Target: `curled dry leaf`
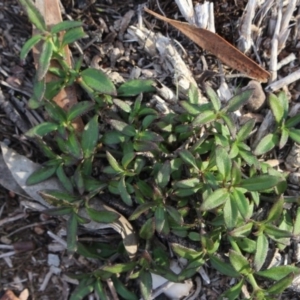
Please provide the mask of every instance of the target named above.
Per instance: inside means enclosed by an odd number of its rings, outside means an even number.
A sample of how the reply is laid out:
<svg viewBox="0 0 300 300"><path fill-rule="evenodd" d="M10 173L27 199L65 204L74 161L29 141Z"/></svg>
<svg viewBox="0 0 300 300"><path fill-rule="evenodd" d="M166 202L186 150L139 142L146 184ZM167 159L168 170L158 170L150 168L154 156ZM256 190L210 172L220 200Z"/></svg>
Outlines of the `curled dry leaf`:
<svg viewBox="0 0 300 300"><path fill-rule="evenodd" d="M18 186L22 189L12 190L18 194L29 195L34 200L38 202L42 205L42 209L51 208L51 206L39 195L39 191L48 189L53 190L64 191L59 181L55 178L51 178L35 185L27 186L26 183L28 176L41 167L40 165L35 163L23 156L15 152L2 142L1 144L2 156L7 167L6 174L12 174L11 180L15 181L15 184L10 186L12 188ZM98 230L107 228L111 228L117 231L122 237L125 248L130 258L133 258L137 251L138 243L136 235L129 221L122 215L110 207L101 202L101 198L94 198L90 203L91 207L100 211L112 211L118 213L120 217L117 221L109 224L99 223L91 221L92 222L82 225L91 230ZM83 217L88 218L87 212L83 209L78 212ZM36 207L35 205L30 207ZM2 184L1 179L0 182Z"/></svg>
<svg viewBox="0 0 300 300"><path fill-rule="evenodd" d="M184 34L199 46L204 49L211 52L225 64L234 69L247 75L248 76L261 82L267 82L270 75L267 71L262 68L256 63L241 52L217 34L215 34L205 29L198 28L189 24L169 19L158 14L150 10L145 7L145 11L159 19L164 21L168 23L180 31Z"/></svg>

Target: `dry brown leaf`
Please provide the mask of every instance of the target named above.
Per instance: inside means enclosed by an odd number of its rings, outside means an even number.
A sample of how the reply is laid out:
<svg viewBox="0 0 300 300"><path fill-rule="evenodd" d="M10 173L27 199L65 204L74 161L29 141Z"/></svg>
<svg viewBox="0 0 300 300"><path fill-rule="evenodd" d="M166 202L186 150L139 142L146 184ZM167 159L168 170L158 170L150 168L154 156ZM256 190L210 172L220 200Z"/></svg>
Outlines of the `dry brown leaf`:
<svg viewBox="0 0 300 300"><path fill-rule="evenodd" d="M247 75L248 76L261 82L267 82L270 75L267 71L262 68L256 63L241 52L221 37L205 29L201 29L186 23L181 22L169 19L154 12L150 10L145 7L145 11L159 19L164 21L168 23L180 31L184 34L199 46L205 50L209 51L219 59L225 64L234 69Z"/></svg>
<svg viewBox="0 0 300 300"><path fill-rule="evenodd" d="M15 296L15 295L11 290L7 290L4 295L0 298L0 300L19 300L19 298Z"/></svg>
<svg viewBox="0 0 300 300"><path fill-rule="evenodd" d="M62 21L61 13L59 5L59 0L36 0L35 3L36 6L41 13L45 20L47 26L51 28L52 26L57 24ZM54 98L53 101L58 105L64 109L69 110L73 105L77 103L77 99L75 86L68 86L60 91ZM73 121L73 124L77 131L82 131L84 127L83 123L80 117ZM40 44L33 48L33 54L35 62L37 64L41 49L41 45ZM64 47L65 54L65 58L68 65L71 66L71 55L68 46ZM57 78L54 74L47 73L46 78L46 82L57 80ZM55 61L51 61L51 67L59 67L59 64ZM35 34L35 30L33 30L33 34Z"/></svg>

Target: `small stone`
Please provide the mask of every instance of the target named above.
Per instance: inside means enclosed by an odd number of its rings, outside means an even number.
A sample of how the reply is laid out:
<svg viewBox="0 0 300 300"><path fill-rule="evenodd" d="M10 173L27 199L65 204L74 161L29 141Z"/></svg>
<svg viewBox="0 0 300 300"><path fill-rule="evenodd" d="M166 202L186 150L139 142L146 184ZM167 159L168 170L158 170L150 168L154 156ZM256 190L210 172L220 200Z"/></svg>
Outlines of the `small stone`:
<svg viewBox="0 0 300 300"><path fill-rule="evenodd" d="M252 79L244 89L243 87L243 91L251 89L253 90L252 96L251 96L246 105L249 111L253 112L257 112L258 111L263 107L265 103L266 97L261 85L258 81L253 80Z"/></svg>
<svg viewBox="0 0 300 300"><path fill-rule="evenodd" d="M52 253L48 254L47 262L49 266L53 266L58 267L60 264L60 260L58 256L59 255L51 254Z"/></svg>

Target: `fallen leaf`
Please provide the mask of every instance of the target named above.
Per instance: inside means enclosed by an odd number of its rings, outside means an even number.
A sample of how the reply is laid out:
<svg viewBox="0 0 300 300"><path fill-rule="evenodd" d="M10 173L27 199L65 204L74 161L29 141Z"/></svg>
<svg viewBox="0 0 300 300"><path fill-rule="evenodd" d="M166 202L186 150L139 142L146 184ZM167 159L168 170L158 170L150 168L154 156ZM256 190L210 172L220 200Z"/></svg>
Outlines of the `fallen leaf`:
<svg viewBox="0 0 300 300"><path fill-rule="evenodd" d="M168 23L180 31L184 34L199 46L205 50L209 51L219 59L225 64L234 69L245 74L251 78L255 79L261 82L267 82L270 74L256 63L241 52L236 48L229 43L224 39L218 35L210 31L196 27L187 23L177 21L169 19L154 12L145 7L144 10L155 17Z"/></svg>
<svg viewBox="0 0 300 300"><path fill-rule="evenodd" d="M4 295L0 298L0 300L19 300L19 298L15 296L15 295L11 290L7 290Z"/></svg>

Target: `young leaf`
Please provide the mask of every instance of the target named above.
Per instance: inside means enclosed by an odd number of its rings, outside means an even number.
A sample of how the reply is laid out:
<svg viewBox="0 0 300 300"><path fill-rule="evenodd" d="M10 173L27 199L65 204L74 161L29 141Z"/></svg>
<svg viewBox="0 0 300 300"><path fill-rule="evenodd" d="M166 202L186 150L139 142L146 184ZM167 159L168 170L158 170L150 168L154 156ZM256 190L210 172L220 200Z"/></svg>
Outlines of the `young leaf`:
<svg viewBox="0 0 300 300"><path fill-rule="evenodd" d="M89 87L98 92L102 94L115 95L116 95L116 90L114 85L106 74L99 70L94 69L90 68L88 68L81 72L82 79Z"/></svg>
<svg viewBox="0 0 300 300"><path fill-rule="evenodd" d="M146 299L151 299L152 283L152 279L151 275L149 271L143 270L140 274L139 280L140 290L143 298Z"/></svg>
<svg viewBox="0 0 300 300"><path fill-rule="evenodd" d="M125 112L130 113L132 109L130 105L124 101L119 99L113 99L113 103L121 109L121 110Z"/></svg>
<svg viewBox="0 0 300 300"><path fill-rule="evenodd" d="M211 101L213 105L214 109L216 112L220 110L221 106L221 103L219 98L215 91L208 85L205 85L205 91L208 97Z"/></svg>
<svg viewBox="0 0 300 300"><path fill-rule="evenodd" d="M97 146L99 136L98 121L98 117L96 114L85 126L82 134L81 143L81 147L83 151L84 157L87 158L94 154L96 146Z"/></svg>
<svg viewBox="0 0 300 300"><path fill-rule="evenodd" d="M279 143L279 149L282 149L286 144L288 140L289 136L289 130L287 128L283 128L281 132L281 135Z"/></svg>
<svg viewBox="0 0 300 300"><path fill-rule="evenodd" d="M38 68L37 73L37 77L38 81L41 81L45 76L47 72L50 65L50 61L52 56L53 50L53 45L51 41L50 40L46 40L43 44L42 49L39 60Z"/></svg>
<svg viewBox="0 0 300 300"><path fill-rule="evenodd" d="M43 17L35 6L32 0L19 0L21 4L25 10L31 23L34 24L35 27L41 31L47 31L47 28Z"/></svg>
<svg viewBox="0 0 300 300"><path fill-rule="evenodd" d="M94 103L90 101L82 101L76 104L71 107L67 114L67 121L72 121L78 117L79 117L85 114L90 111L94 108Z"/></svg>
<svg viewBox="0 0 300 300"><path fill-rule="evenodd" d="M75 213L72 213L69 218L67 222L67 248L68 252L72 254L76 251L77 247L77 229L78 225L77 216Z"/></svg>
<svg viewBox="0 0 300 300"><path fill-rule="evenodd" d="M170 162L169 161L165 161L161 168L160 168L156 177L156 181L159 187L162 188L166 187L170 179L171 170L170 166Z"/></svg>
<svg viewBox="0 0 300 300"><path fill-rule="evenodd" d="M245 275L249 275L251 272L251 268L249 263L247 259L243 256L235 251L231 250L229 252L229 259L231 263L231 264L238 273Z"/></svg>
<svg viewBox="0 0 300 300"><path fill-rule="evenodd" d="M34 127L25 133L25 135L29 137L33 137L37 135L39 136L43 136L55 130L57 130L58 126L57 124L49 122L44 122Z"/></svg>
<svg viewBox="0 0 300 300"><path fill-rule="evenodd" d="M69 136L66 142L65 143L66 148L70 155L72 155L74 158L81 159L83 158L83 154L80 143L79 142L75 133L76 132L70 132Z"/></svg>
<svg viewBox="0 0 300 300"><path fill-rule="evenodd" d="M279 140L278 134L270 133L263 137L262 139L258 144L255 149L254 151L254 155L258 156L266 153L269 151L270 151L278 144Z"/></svg>
<svg viewBox="0 0 300 300"><path fill-rule="evenodd" d="M274 94L270 94L269 97L269 103L272 113L274 116L276 123L279 124L282 122L284 115L284 109L283 104Z"/></svg>
<svg viewBox="0 0 300 300"><path fill-rule="evenodd" d="M204 211L211 210L223 204L229 199L229 195L228 190L224 188L221 188L214 191L214 192L205 199L200 208L200 209Z"/></svg>
<svg viewBox="0 0 300 300"><path fill-rule="evenodd" d="M233 112L240 108L246 101L248 101L253 92L253 90L246 90L241 93L235 96L229 100L227 105L224 110L228 112Z"/></svg>
<svg viewBox="0 0 300 300"><path fill-rule="evenodd" d="M78 21L72 21L66 20L68 21L63 21L55 25L51 28L51 33L54 34L59 33L57 32L63 31L76 27L82 26L83 24L82 22Z"/></svg>
<svg viewBox="0 0 300 300"><path fill-rule="evenodd" d="M264 234L260 234L257 239L256 246L256 250L254 258L254 267L256 271L259 271L265 262L268 253L269 247L269 243L267 238Z"/></svg>
<svg viewBox="0 0 300 300"><path fill-rule="evenodd" d="M222 176L223 180L226 180L228 177L230 173L231 169L231 159L229 158L228 151L224 150L226 149L220 146L217 146L215 150L216 159L216 163L218 170Z"/></svg>
<svg viewBox="0 0 300 300"><path fill-rule="evenodd" d="M127 97L139 95L140 93L144 93L155 92L155 87L154 89L155 81L150 79L145 80L137 79L133 79L128 81L127 81L120 86L117 91L119 97Z"/></svg>
<svg viewBox="0 0 300 300"><path fill-rule="evenodd" d="M106 156L108 161L110 165L115 171L119 173L123 173L124 171L115 158L107 151L106 152Z"/></svg>
<svg viewBox="0 0 300 300"><path fill-rule="evenodd" d="M246 179L242 179L239 185L239 187L241 187L249 191L261 191L269 189L275 186L280 182L280 178L276 176L266 175L261 175L259 176L258 176Z"/></svg>
<svg viewBox="0 0 300 300"><path fill-rule="evenodd" d="M63 39L61 45L63 47L72 43L82 38L84 38L87 36L83 30L82 27L77 27L70 29L64 34Z"/></svg>
<svg viewBox="0 0 300 300"><path fill-rule="evenodd" d="M110 211L99 211L94 209L90 207L86 207L86 211L92 221L93 220L94 222L103 223L112 223L119 219L120 215L114 212Z"/></svg>
<svg viewBox="0 0 300 300"><path fill-rule="evenodd" d="M25 60L29 52L38 42L42 40L43 36L40 34L38 34L33 36L28 40L26 42L23 46L20 53L20 59Z"/></svg>
<svg viewBox="0 0 300 300"><path fill-rule="evenodd" d="M39 169L33 173L29 176L26 182L26 185L33 185L41 182L44 181L54 175L56 171L57 167L58 166L54 166L50 167L43 167Z"/></svg>

